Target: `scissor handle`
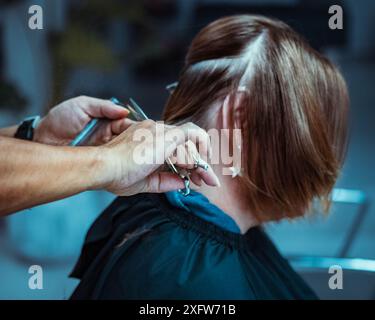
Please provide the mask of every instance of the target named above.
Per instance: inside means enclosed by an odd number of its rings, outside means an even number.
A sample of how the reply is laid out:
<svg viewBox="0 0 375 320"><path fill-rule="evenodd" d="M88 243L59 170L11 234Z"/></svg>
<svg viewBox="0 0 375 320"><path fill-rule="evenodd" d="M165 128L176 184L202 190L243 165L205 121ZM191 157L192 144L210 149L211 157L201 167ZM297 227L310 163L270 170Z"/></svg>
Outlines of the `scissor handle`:
<svg viewBox="0 0 375 320"><path fill-rule="evenodd" d="M172 162L169 157L166 159L166 163L172 172L176 174L183 180L185 187L184 189L180 189L178 190L182 195L186 196L190 194L190 180L188 176L181 173Z"/></svg>
<svg viewBox="0 0 375 320"><path fill-rule="evenodd" d="M191 190L190 187L190 179L186 176L182 178L184 182L185 187L183 188L185 189L180 189L177 191L183 195L183 196L187 196L189 195Z"/></svg>

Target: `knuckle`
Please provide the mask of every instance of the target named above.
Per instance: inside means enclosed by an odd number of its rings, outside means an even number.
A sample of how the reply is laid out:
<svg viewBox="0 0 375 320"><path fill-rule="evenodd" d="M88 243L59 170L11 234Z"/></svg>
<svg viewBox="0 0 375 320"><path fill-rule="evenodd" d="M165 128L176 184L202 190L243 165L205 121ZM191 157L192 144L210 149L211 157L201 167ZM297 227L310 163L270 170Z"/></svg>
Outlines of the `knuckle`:
<svg viewBox="0 0 375 320"><path fill-rule="evenodd" d="M199 135L205 136L207 134L205 130L200 127L192 122L188 122L187 125L188 126L190 130L194 131Z"/></svg>
<svg viewBox="0 0 375 320"><path fill-rule="evenodd" d="M196 149L196 145L197 144L193 143L193 141L189 140L186 142L186 146L187 150L195 151L194 150Z"/></svg>
<svg viewBox="0 0 375 320"><path fill-rule="evenodd" d="M188 122L187 121L186 126L191 129L195 129L199 128L197 125L192 122Z"/></svg>
<svg viewBox="0 0 375 320"><path fill-rule="evenodd" d="M87 96L81 95L77 97L76 100L77 105L81 107L85 107L89 106L89 101Z"/></svg>
<svg viewBox="0 0 375 320"><path fill-rule="evenodd" d="M84 101L88 99L89 98L85 95L81 95L76 98L78 99Z"/></svg>
<svg viewBox="0 0 375 320"><path fill-rule="evenodd" d="M143 121L144 126L149 128L155 126L155 121L151 120L152 119L148 119Z"/></svg>

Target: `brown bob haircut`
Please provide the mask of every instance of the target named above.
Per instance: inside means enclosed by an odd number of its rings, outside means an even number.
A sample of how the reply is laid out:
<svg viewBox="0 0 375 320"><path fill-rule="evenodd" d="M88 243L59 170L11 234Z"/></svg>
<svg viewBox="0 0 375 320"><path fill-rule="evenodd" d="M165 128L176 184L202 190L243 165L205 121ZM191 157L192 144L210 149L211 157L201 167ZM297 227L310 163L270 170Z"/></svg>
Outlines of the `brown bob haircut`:
<svg viewBox="0 0 375 320"><path fill-rule="evenodd" d="M348 96L345 81L336 67L326 58L312 48L295 32L283 22L261 16L251 15L239 15L222 18L203 28L193 40L188 51L184 67L179 77L178 85L166 104L163 117L166 122L171 123L194 122L208 130L209 120L214 118L215 109L211 106L229 97L230 105L234 103L239 88L245 88L245 92L240 101L240 114L242 134L243 175L238 178L240 187L246 196L251 211L261 222L301 216L310 209L314 199L321 199L328 211L330 193L337 179L346 150L347 130ZM228 120L235 126L234 119Z"/></svg>

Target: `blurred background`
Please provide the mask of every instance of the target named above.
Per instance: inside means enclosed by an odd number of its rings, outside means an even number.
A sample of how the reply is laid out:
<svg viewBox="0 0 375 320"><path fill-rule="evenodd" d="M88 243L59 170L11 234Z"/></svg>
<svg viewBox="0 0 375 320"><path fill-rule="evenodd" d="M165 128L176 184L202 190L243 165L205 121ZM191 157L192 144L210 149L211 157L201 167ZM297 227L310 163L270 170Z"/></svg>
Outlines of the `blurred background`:
<svg viewBox="0 0 375 320"><path fill-rule="evenodd" d="M375 163L375 107L375 87L375 2L371 0L180 0L129 0L125 1L33 0L0 0L0 126L12 125L31 115L45 114L50 107L65 99L82 94L105 98L115 96L121 99L132 96L153 119L159 119L167 96L165 85L175 81L181 67L188 44L200 28L219 17L239 13L263 14L282 19L296 29L317 49L329 56L341 69L348 83L351 99L351 138L345 167L333 195L334 204L328 217L318 215L294 221L268 225L267 230L281 251L322 298L335 299L375 299L375 172L373 167ZM20 213L0 220L0 299L67 299L78 282L67 277L79 254L83 239L90 224L114 198L105 192L90 192ZM344 268L344 290L330 290L328 286L328 267L336 263ZM28 25L28 8L36 3L43 8L44 30L29 30ZM44 290L28 289L29 266L37 264L44 268ZM344 30L330 30L328 8L334 4L342 6L344 13Z"/></svg>

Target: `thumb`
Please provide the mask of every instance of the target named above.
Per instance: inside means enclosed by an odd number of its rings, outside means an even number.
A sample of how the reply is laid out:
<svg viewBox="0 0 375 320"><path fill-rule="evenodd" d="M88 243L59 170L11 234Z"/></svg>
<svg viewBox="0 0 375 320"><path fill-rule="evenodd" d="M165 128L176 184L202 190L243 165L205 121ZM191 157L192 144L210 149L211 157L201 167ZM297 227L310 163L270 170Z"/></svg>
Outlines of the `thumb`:
<svg viewBox="0 0 375 320"><path fill-rule="evenodd" d="M105 100L96 98L89 97L87 106L85 109L86 113L92 118L106 118L112 120L121 119L126 117L130 113L127 109L121 106L115 104L109 100Z"/></svg>
<svg viewBox="0 0 375 320"><path fill-rule="evenodd" d="M136 122L130 119L126 118L125 119L121 119L117 120L111 122L111 128L112 134L117 135L121 134L121 133L127 129L132 125L136 123Z"/></svg>
<svg viewBox="0 0 375 320"><path fill-rule="evenodd" d="M184 188L184 184L181 178L176 175L176 174L169 172L154 172L154 173L150 175L147 179L148 190L145 192L156 193L162 193L166 192L173 191Z"/></svg>

